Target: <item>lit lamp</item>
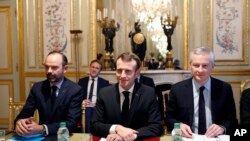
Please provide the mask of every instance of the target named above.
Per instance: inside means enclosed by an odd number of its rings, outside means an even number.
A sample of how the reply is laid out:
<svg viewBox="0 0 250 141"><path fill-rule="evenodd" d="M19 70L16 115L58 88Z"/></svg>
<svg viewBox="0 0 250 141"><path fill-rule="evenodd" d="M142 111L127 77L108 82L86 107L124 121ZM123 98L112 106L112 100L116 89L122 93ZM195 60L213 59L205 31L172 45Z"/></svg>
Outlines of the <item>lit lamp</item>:
<svg viewBox="0 0 250 141"><path fill-rule="evenodd" d="M177 13L176 8L172 2L176 2L172 0L131 0L134 13L135 13L135 19L142 23L146 25L147 29L151 34L151 38L159 52L165 59L166 57L166 68L172 68L173 66L172 48L171 41L171 37L176 26L177 21L178 17L174 15L178 14Z"/></svg>
<svg viewBox="0 0 250 141"><path fill-rule="evenodd" d="M174 29L175 29L178 18L176 15L174 19L171 19L170 15L168 14L166 19L164 20L161 16L161 22L164 33L166 35L167 39L167 44L168 42L167 49L168 53L167 51L166 62L166 66L167 70L169 68L173 68L173 59L172 55L173 55L172 51L171 36L173 35Z"/></svg>
<svg viewBox="0 0 250 141"><path fill-rule="evenodd" d="M104 63L108 63L109 67L112 70L116 68L114 68L113 53L114 50L113 45L113 38L115 37L116 33L116 31L118 31L120 27L119 23L116 23L114 19L114 10L112 10L111 18L108 18L108 12L107 8L104 8L103 13L103 19L101 15L102 15L100 10L97 10L97 21L98 25L102 28L102 32L105 37L105 44L106 60L108 61Z"/></svg>

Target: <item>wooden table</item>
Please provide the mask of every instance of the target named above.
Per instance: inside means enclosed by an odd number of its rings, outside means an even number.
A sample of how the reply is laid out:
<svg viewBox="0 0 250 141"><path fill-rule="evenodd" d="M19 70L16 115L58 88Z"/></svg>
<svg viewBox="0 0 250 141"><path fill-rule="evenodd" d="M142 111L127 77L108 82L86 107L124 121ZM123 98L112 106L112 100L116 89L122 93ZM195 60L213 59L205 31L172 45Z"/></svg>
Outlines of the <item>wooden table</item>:
<svg viewBox="0 0 250 141"><path fill-rule="evenodd" d="M100 138L95 136L90 135L92 134L80 133L73 133L72 137L71 135L70 137L70 141L100 141ZM158 137L142 140L145 141L171 141L171 137L170 135L166 135L164 136ZM45 141L53 141L57 139L57 138L56 134L55 136L47 136L45 139ZM6 140L11 138L11 137L15 135L16 134L12 132L12 133L7 134L5 138Z"/></svg>
<svg viewBox="0 0 250 141"><path fill-rule="evenodd" d="M70 137L70 141L84 141L82 140L87 141L100 141L100 138L95 136L89 135L91 134L77 133L72 133L74 134ZM171 136L167 135L164 135L166 136L157 137L144 140L145 141L171 141Z"/></svg>

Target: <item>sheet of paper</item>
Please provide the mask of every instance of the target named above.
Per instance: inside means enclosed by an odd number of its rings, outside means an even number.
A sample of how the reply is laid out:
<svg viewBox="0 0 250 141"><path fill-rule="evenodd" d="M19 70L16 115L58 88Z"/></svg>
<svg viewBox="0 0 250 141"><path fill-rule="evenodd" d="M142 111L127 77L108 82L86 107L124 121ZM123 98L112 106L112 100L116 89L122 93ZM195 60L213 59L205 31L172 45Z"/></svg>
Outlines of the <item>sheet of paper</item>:
<svg viewBox="0 0 250 141"><path fill-rule="evenodd" d="M230 139L229 135L221 135L217 137L211 138L209 138L204 135L193 134L193 138L187 138L183 137L183 141L230 141Z"/></svg>
<svg viewBox="0 0 250 141"><path fill-rule="evenodd" d="M101 138L100 141L106 141L106 138Z"/></svg>

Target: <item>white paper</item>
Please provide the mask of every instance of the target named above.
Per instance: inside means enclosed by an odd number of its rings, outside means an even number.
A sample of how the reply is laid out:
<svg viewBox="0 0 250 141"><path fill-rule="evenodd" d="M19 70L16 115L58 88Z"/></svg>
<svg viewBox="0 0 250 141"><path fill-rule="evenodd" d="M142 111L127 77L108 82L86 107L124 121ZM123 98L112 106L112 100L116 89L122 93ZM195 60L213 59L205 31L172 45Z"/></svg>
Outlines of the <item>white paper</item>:
<svg viewBox="0 0 250 141"><path fill-rule="evenodd" d="M106 141L106 138L101 138L100 141Z"/></svg>
<svg viewBox="0 0 250 141"><path fill-rule="evenodd" d="M193 134L193 138L187 138L183 137L183 141L230 141L230 139L229 135L220 135L216 137L210 138L209 138L204 135Z"/></svg>

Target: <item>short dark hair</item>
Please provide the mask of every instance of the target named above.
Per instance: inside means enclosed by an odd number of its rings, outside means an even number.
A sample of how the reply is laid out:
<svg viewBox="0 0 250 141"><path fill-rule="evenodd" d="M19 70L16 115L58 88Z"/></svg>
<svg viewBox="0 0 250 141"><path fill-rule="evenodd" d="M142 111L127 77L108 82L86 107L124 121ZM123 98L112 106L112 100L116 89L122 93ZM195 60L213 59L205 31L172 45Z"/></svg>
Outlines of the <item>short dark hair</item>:
<svg viewBox="0 0 250 141"><path fill-rule="evenodd" d="M49 52L50 53L46 56L48 56L52 54L60 54L62 57L62 61L63 59L62 65L64 66L68 64L68 59L67 58L62 52L58 51L53 51Z"/></svg>
<svg viewBox="0 0 250 141"><path fill-rule="evenodd" d="M90 66L94 63L96 62L97 63L101 66L101 71L102 69L102 64L98 59L94 59L96 60L92 60L90 63Z"/></svg>
<svg viewBox="0 0 250 141"><path fill-rule="evenodd" d="M138 56L133 53L129 52L125 52L121 54L117 57L116 64L117 62L121 57L121 59L122 61L129 62L133 60L136 62L136 70L138 70L141 66L141 62Z"/></svg>

